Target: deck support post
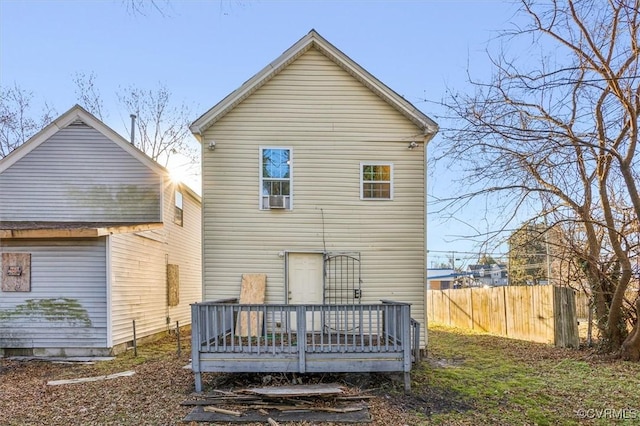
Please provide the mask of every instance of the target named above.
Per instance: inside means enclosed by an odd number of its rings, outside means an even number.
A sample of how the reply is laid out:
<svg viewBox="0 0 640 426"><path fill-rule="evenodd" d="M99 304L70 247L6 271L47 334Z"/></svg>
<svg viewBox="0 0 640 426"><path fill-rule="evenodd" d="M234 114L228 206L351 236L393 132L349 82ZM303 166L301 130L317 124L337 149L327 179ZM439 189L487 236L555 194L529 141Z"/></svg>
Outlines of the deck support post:
<svg viewBox="0 0 640 426"><path fill-rule="evenodd" d="M201 393L202 391L202 377L200 372L194 372L195 386L195 392L197 393Z"/></svg>
<svg viewBox="0 0 640 426"><path fill-rule="evenodd" d="M307 333L306 328L306 307L303 305L297 305L296 308L296 339L298 351L298 364L299 362L298 371L300 373L306 373L306 347L307 343L306 338Z"/></svg>
<svg viewBox="0 0 640 426"><path fill-rule="evenodd" d="M195 384L195 391L198 393L202 392L202 378L200 370L200 348L202 344L202 339L200 333L201 322L203 318L200 314L199 306L196 304L191 305L192 327L192 336L191 340L192 350L191 359L192 371L194 372ZM204 340L208 342L208 335ZM206 317L203 320L208 321Z"/></svg>
<svg viewBox="0 0 640 426"><path fill-rule="evenodd" d="M410 372L412 365L412 358L411 329L410 325L411 321L410 304L406 304L401 306L399 321L398 322L401 326L399 330L402 336L402 340L404 355L403 363L404 375L404 390L408 393L411 389L411 381Z"/></svg>

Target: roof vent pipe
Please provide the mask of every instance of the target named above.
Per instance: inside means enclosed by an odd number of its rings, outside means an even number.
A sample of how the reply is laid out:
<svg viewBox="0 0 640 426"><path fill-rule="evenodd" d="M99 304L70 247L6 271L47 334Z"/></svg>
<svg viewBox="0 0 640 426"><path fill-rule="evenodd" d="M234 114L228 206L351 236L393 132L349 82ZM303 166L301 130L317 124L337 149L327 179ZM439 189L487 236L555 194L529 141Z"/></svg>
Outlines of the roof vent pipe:
<svg viewBox="0 0 640 426"><path fill-rule="evenodd" d="M134 145L135 133L135 123L137 116L134 114L130 114L131 122L131 133L130 142L133 146Z"/></svg>

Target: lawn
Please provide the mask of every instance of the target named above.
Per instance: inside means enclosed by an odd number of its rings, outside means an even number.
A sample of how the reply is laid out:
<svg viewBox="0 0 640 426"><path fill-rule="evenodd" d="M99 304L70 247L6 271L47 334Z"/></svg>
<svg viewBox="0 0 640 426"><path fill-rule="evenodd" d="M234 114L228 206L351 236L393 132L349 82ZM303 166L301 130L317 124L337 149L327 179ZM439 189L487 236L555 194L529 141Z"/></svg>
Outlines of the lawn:
<svg viewBox="0 0 640 426"><path fill-rule="evenodd" d="M429 416L423 415L424 424L499 424L512 425L535 424L539 425L610 424L616 420L616 424L640 424L640 364L601 358L589 350L558 349L547 345L519 341L450 328L434 327L429 330L429 352L427 360L413 374L413 393L433 395L439 392L448 396L449 405L440 410L434 403Z"/></svg>
<svg viewBox="0 0 640 426"><path fill-rule="evenodd" d="M586 350L557 349L553 347L449 328L434 327L429 330L429 355L412 373L412 392L405 396L401 380L382 374L358 374L298 376L305 383L338 381L357 392L376 396L368 401L374 425L509 425L640 424L640 364L603 359ZM138 358L130 351L111 361L90 365L54 364L48 362L0 360L0 424L17 425L94 425L119 424L178 425L190 409L179 404L193 396L193 375L182 367L189 362L188 334L184 333L182 356L177 356L175 336L169 336L159 342L139 346ZM205 374L205 391L224 390L263 383L267 375L245 374ZM134 369L135 375L102 382L47 386L47 381L110 374ZM292 375L271 374L270 384L291 383Z"/></svg>

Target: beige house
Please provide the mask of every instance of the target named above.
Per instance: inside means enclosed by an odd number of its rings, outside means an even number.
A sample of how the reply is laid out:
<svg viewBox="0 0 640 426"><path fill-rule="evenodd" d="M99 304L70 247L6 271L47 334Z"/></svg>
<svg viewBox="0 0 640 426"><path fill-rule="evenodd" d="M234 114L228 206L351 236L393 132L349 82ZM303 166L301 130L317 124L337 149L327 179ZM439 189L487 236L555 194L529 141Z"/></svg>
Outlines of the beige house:
<svg viewBox="0 0 640 426"><path fill-rule="evenodd" d="M438 131L437 124L315 32L311 32L195 121L190 128L202 145L203 211L203 270L204 300L239 298L242 274L252 273L267 274L266 303L378 303L381 299L412 303L411 316L425 326L426 214L426 145ZM423 326L421 342L426 345L426 332Z"/></svg>
<svg viewBox="0 0 640 426"><path fill-rule="evenodd" d="M22 354L35 355L105 355L124 350L133 343L133 320L136 325L136 338L144 338L190 322L190 303L201 301L201 198L185 185L172 182L167 171L81 107L75 106L6 157L0 160L0 355Z"/></svg>

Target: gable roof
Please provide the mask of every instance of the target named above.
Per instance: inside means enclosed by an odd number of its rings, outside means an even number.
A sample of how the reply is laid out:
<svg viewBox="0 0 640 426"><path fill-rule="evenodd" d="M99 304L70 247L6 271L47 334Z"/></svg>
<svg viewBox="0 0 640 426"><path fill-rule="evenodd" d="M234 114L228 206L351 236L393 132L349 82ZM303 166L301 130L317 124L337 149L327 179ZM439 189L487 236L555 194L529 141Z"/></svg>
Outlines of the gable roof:
<svg viewBox="0 0 640 426"><path fill-rule="evenodd" d="M315 30L311 31L276 59L192 123L190 130L200 141L204 132L241 102L252 94L299 57L311 48L315 48L359 81L377 95L397 110L422 130L430 140L438 131L438 125L430 118L419 110L408 101L387 86L318 34Z"/></svg>
<svg viewBox="0 0 640 426"><path fill-rule="evenodd" d="M169 176L170 174L167 169L155 161L142 151L129 142L99 119L80 106L77 104L48 125L6 156L0 160L0 173L3 172L28 154L59 131L79 121L93 128L131 155L152 171L161 176ZM191 195L197 202L201 203L201 197L187 185L183 183L179 183L180 187Z"/></svg>
<svg viewBox="0 0 640 426"><path fill-rule="evenodd" d="M28 154L59 131L78 121L80 121L96 130L116 144L154 172L160 175L168 174L167 170L129 142L93 115L77 104L63 114L5 157L0 160L0 173L3 172Z"/></svg>

